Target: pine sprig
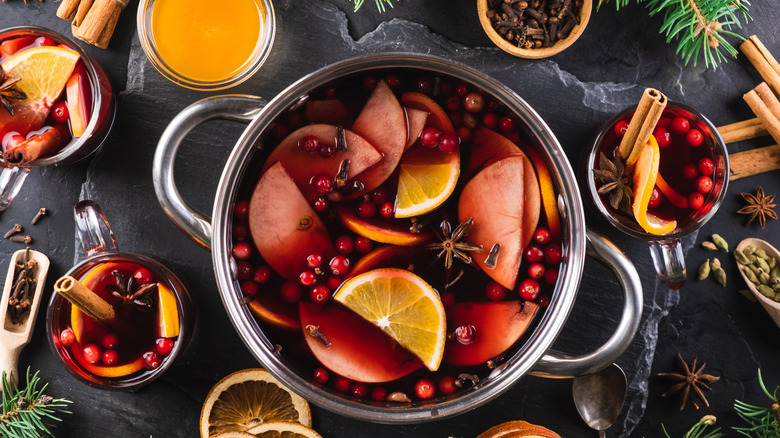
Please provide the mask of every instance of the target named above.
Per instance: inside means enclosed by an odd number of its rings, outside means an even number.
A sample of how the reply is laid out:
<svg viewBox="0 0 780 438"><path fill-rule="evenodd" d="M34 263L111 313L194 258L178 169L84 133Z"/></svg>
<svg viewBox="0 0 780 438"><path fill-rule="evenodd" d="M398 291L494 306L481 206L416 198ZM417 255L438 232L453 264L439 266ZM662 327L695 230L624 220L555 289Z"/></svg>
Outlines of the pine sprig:
<svg viewBox="0 0 780 438"><path fill-rule="evenodd" d="M758 372L759 383L763 391L769 399L771 403L770 407L752 405L738 400L735 401L734 407L739 416L749 426L745 427L735 427L734 430L745 436L753 438L776 438L780 437L780 403L778 399L777 393L780 387L776 388L773 393L770 393L763 382L760 369Z"/></svg>
<svg viewBox="0 0 780 438"><path fill-rule="evenodd" d="M386 10L385 5L389 6L391 9L393 6L392 0L374 0L378 10L381 12L385 12ZM363 4L365 0L353 0L355 5L354 11L357 12Z"/></svg>
<svg viewBox="0 0 780 438"><path fill-rule="evenodd" d="M707 433L707 428L716 423L716 417L710 415L706 415L699 420L691 429L684 434L682 438L721 438L725 436L724 434L720 432L720 427ZM671 438L665 428L662 423L662 429L666 437Z"/></svg>
<svg viewBox="0 0 780 438"><path fill-rule="evenodd" d="M61 421L59 416L70 413L66 408L70 401L65 399L55 399L43 393L49 384L42 385L37 371L32 377L28 368L26 375L26 384L24 388L18 388L12 376L7 376L5 371L2 372L2 414L0 414L0 436L10 438L37 438L45 436L53 436L49 428L49 422L54 421Z"/></svg>

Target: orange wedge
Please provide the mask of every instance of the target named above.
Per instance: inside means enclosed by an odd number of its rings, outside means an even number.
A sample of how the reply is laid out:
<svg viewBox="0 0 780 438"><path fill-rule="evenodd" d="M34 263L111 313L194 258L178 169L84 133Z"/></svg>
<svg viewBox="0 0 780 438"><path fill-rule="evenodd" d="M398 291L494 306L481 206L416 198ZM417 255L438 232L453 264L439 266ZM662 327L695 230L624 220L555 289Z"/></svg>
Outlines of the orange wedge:
<svg viewBox="0 0 780 438"><path fill-rule="evenodd" d="M409 271L393 268L385 268L372 270L346 281L333 298L381 329L410 352L419 358L431 371L437 370L442 360L446 338L446 320L444 307L437 292L421 278Z"/></svg>
<svg viewBox="0 0 780 438"><path fill-rule="evenodd" d="M23 51L13 56L2 64L3 68L9 77L22 79L15 85L17 89L25 93L26 99L20 102L21 107L28 106L33 107L38 105L48 110L62 92L80 57L78 53L70 49L54 46L43 46Z"/></svg>
<svg viewBox="0 0 780 438"><path fill-rule="evenodd" d="M107 366L92 364L87 361L83 356L81 352L81 347L78 343L71 345L71 351L74 358L81 366L91 373L100 377L115 378L126 376L141 370L146 366L142 356L130 363L116 366Z"/></svg>
<svg viewBox="0 0 780 438"><path fill-rule="evenodd" d="M674 230L676 226L676 220L667 220L654 215L647 212L648 205L654 188L656 184L660 159L660 149L653 135L642 148L638 155L635 165L633 175L634 199L632 210L635 218L644 231L654 235L668 234Z"/></svg>
<svg viewBox="0 0 780 438"><path fill-rule="evenodd" d="M541 156L534 149L530 147L525 151L533 164L536 171L539 182L542 205L544 212L553 241L560 241L561 228L555 193L550 173Z"/></svg>
<svg viewBox="0 0 780 438"><path fill-rule="evenodd" d="M418 147L403 156L399 166L399 176L396 202L395 218L405 218L420 215L434 210L447 200L454 190L460 173L460 152L445 152L435 148Z"/></svg>
<svg viewBox="0 0 780 438"><path fill-rule="evenodd" d="M407 92L402 94L401 101L404 106L428 112L428 123L446 133L455 133L455 129L450 119L441 106L436 103L433 99L423 93L415 92Z"/></svg>
<svg viewBox="0 0 780 438"><path fill-rule="evenodd" d="M157 337L173 338L178 336L180 328L178 307L176 298L173 292L161 283L158 283L158 302L157 325Z"/></svg>
<svg viewBox="0 0 780 438"><path fill-rule="evenodd" d="M413 233L396 223L384 221L377 223L381 219L365 219L358 216L348 208L340 206L335 206L335 211L339 220L344 226L357 234L377 242L401 246L408 246L419 245L431 239L433 235L429 233Z"/></svg>

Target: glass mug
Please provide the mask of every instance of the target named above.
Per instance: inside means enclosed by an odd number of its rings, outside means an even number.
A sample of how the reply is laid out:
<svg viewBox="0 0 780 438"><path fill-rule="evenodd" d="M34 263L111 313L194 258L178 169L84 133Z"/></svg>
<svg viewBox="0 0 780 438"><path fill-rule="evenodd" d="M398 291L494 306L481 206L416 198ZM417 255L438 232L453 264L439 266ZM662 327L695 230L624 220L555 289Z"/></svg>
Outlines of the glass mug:
<svg viewBox="0 0 780 438"><path fill-rule="evenodd" d="M680 289L686 281L686 268L681 243L682 237L698 229L713 217L724 198L727 190L729 173L728 153L724 142L714 125L696 110L681 104L669 102L657 125L668 132L669 136L659 141L660 157L659 175L663 175L666 188L657 183L654 189L661 193L661 202L653 208L658 215L677 220L676 227L670 233L658 235L651 234L642 229L633 216L611 207L607 196L599 194L594 170L599 166L600 154L604 153L611 161L620 140L615 128L619 121L629 121L637 107L625 109L607 122L598 132L581 162L582 187L586 188L588 202L615 227L626 234L647 241L657 274L672 289ZM676 133L671 125L678 117L689 121L689 129L685 133L680 127ZM687 139L689 131L697 130L702 134L701 141ZM703 189L698 191L700 178ZM701 198L691 202L691 196ZM697 209L691 206L700 203ZM699 164L706 159L711 161ZM666 195L671 190L671 197Z"/></svg>
<svg viewBox="0 0 780 438"><path fill-rule="evenodd" d="M119 322L105 323L96 321L86 315L58 293L52 294L47 314L47 332L50 345L55 354L72 374L82 381L97 388L113 390L134 390L150 383L168 369L178 355L186 348L194 329L195 317L192 299L182 280L160 263L147 256L120 251L106 218L98 205L92 201L81 201L74 207L79 237L88 258L75 266L66 274L75 278L110 304L116 312Z"/></svg>

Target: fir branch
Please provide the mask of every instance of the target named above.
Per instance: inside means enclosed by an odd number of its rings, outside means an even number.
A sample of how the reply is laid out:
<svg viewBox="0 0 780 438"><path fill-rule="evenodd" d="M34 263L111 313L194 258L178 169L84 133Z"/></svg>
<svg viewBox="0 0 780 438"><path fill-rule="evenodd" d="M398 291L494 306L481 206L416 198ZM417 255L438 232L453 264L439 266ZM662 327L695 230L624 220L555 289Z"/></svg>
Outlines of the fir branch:
<svg viewBox="0 0 780 438"><path fill-rule="evenodd" d="M770 394L764 383L759 368L758 373L759 383L763 391L772 404L768 407L752 405L739 400L735 401L734 407L740 418L749 425L746 427L735 427L734 430L745 436L753 438L776 438L780 437L780 403L778 399L777 393L780 387L776 388L774 392Z"/></svg>
<svg viewBox="0 0 780 438"><path fill-rule="evenodd" d="M0 436L10 438L39 438L45 436L53 436L49 429L50 421L61 421L59 415L71 413L65 409L71 401L64 399L55 399L43 393L49 384L42 385L37 371L32 377L28 368L26 375L26 384L24 388L19 388L11 375L7 376L5 371L2 372L2 414L0 414Z"/></svg>
<svg viewBox="0 0 780 438"><path fill-rule="evenodd" d="M684 434L682 438L721 438L725 436L724 434L720 432L720 428L713 430L706 434L704 434L709 426L714 425L717 418L711 415L706 415L699 420L691 429ZM671 438L671 437L666 430L662 423L662 429L666 437L667 438Z"/></svg>
<svg viewBox="0 0 780 438"><path fill-rule="evenodd" d="M385 4L391 8L393 8L392 0L374 0L376 4L377 8L380 12L386 12ZM357 12L363 4L364 0L353 0L355 4L354 12Z"/></svg>

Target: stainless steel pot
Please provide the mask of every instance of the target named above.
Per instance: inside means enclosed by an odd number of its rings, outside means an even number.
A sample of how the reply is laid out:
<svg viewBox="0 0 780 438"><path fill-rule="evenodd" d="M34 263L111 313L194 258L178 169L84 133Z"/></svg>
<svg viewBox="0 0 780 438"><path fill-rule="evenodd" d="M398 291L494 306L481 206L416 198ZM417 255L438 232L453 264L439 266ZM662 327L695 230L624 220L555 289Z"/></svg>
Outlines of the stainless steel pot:
<svg viewBox="0 0 780 438"><path fill-rule="evenodd" d="M594 372L614 362L630 344L640 321L642 305L642 288L637 272L628 258L616 247L604 238L586 229L582 202L573 172L559 143L551 131L532 108L506 86L468 67L435 57L416 54L394 53L352 59L326 67L300 79L267 103L254 96L217 96L194 103L174 118L160 139L154 161L153 176L156 193L163 208L177 227L199 244L211 250L216 278L223 303L234 326L249 349L265 368L296 392L312 402L337 413L363 420L384 423L411 423L443 418L468 411L499 396L526 374L550 377L570 377ZM242 300L238 284L231 273L231 257L229 232L238 188L251 156L257 152L255 144L278 116L304 99L310 91L337 78L370 70L382 71L389 68L410 68L456 77L486 91L517 114L531 138L540 145L539 149L551 173L559 195L558 204L562 222L564 260L550 305L534 331L511 358L478 384L453 396L425 402L397 405L387 405L345 397L314 385L309 377L290 367L278 353ZM605 264L617 276L625 296L623 312L617 330L604 345L589 354L574 356L549 350L565 323L574 304L581 278L586 253ZM180 143L190 130L199 124L212 119L226 119L248 123L229 156L219 183L211 218L190 207L180 196L173 178L174 161Z"/></svg>

